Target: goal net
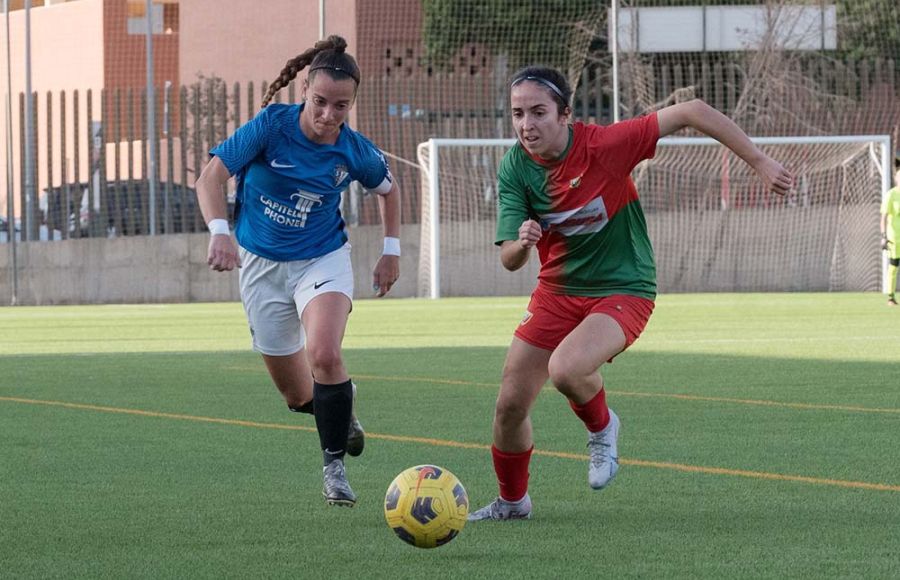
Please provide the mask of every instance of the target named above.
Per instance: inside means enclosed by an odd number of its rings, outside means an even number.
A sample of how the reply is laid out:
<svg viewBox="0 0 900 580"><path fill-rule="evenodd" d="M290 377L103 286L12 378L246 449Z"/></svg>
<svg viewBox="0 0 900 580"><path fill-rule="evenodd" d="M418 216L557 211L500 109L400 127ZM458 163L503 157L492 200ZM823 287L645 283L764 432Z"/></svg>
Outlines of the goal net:
<svg viewBox="0 0 900 580"><path fill-rule="evenodd" d="M770 137L753 139L762 150L791 169L796 176L796 188L784 198L765 190L752 169L719 143L709 138L667 138L659 141L655 158L639 165L633 173L655 251L659 292L724 292L877 291L885 287L886 265L880 248L878 220L882 195L890 186L890 139L885 136L837 136L833 137ZM418 288L421 296L523 295L533 290L539 266L536 254L522 270L512 273L503 270L494 240L497 211L496 170L503 155L516 142L511 139L433 139L419 145L418 157L422 170L421 242Z"/></svg>

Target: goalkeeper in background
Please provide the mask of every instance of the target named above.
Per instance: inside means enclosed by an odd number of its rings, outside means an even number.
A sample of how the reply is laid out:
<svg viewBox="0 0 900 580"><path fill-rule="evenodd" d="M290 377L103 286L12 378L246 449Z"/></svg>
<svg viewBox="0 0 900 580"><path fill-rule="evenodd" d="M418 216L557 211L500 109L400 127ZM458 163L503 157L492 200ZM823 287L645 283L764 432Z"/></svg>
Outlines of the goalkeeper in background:
<svg viewBox="0 0 900 580"><path fill-rule="evenodd" d="M882 238L882 249L888 251L889 265L888 269L889 283L889 290L888 305L893 306L897 305L895 294L897 283L898 266L900 266L900 248L897 243L900 239L900 168L895 175L895 187L887 192L881 208L881 218L880 227Z"/></svg>
<svg viewBox="0 0 900 580"><path fill-rule="evenodd" d="M658 139L690 126L720 141L753 167L768 190L783 195L794 185L791 173L757 148L734 122L699 100L670 106L646 116L603 127L591 124L570 123L572 90L561 71L544 67L528 67L515 74L510 84L511 120L519 142L502 159L498 174L499 207L496 239L503 267L512 272L522 267L536 248L541 265L537 286L508 351L494 416L492 456L500 494L495 501L469 515L470 520L505 520L530 518L533 507L528 492L529 466L533 445L530 410L547 379L566 397L571 408L588 430L589 485L601 490L612 482L618 470L618 417L607 405L600 367L626 349L641 334L653 309L656 292L655 264L644 215L630 175L637 163L654 156Z"/></svg>

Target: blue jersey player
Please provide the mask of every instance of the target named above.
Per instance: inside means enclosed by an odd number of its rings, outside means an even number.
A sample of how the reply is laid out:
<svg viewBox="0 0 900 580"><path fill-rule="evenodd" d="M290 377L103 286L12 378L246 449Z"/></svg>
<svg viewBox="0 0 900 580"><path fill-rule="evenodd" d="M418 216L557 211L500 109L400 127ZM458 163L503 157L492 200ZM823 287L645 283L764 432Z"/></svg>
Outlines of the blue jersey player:
<svg viewBox="0 0 900 580"><path fill-rule="evenodd" d="M253 348L261 353L270 375L291 410L314 414L324 459L324 497L330 505L353 506L357 499L346 478L343 457L362 453L365 435L353 412L355 388L342 361L341 345L352 303L354 286L347 232L340 211L340 194L354 179L377 194L384 230L384 250L374 269L373 282L378 296L386 295L399 276L400 193L381 152L363 136L349 128L345 122L354 102L360 78L356 60L345 52L346 40L333 35L289 61L266 93L261 112L215 148L196 185L201 210L211 232L208 261L211 270L228 271L240 266L240 289L251 332ZM273 96L309 65L309 73L303 85L304 102L299 105L269 104ZM237 181L234 239L229 234L224 186L231 175Z"/></svg>

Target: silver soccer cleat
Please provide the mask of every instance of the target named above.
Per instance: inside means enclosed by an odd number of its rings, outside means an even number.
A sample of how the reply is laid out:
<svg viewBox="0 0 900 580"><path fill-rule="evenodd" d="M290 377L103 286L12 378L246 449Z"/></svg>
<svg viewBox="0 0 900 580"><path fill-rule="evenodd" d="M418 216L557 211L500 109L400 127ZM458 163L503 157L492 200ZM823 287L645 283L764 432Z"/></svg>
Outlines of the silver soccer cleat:
<svg viewBox="0 0 900 580"><path fill-rule="evenodd" d="M468 521L503 520L530 519L532 510L532 503L527 493L522 499L516 502L509 502L499 497L488 505L473 512L468 515Z"/></svg>
<svg viewBox="0 0 900 580"><path fill-rule="evenodd" d="M343 461L339 459L333 461L323 468L323 494L326 502L330 505L353 507L357 500L356 496L349 484L346 477Z"/></svg>
<svg viewBox="0 0 900 580"><path fill-rule="evenodd" d="M610 409L610 420L606 428L599 432L590 433L588 444L590 459L588 478L590 486L594 489L601 490L613 482L618 470L618 459L617 444L620 421L616 414Z"/></svg>

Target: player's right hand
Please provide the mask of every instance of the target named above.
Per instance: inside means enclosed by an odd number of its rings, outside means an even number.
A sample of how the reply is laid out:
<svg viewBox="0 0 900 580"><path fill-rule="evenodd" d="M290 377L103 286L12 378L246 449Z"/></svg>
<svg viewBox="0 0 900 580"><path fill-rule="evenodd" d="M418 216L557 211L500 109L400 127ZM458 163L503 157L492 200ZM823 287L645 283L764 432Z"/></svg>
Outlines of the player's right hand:
<svg viewBox="0 0 900 580"><path fill-rule="evenodd" d="M791 172L784 167L778 162L767 156L754 168L769 191L771 191L779 195L786 195L793 187L794 178Z"/></svg>
<svg viewBox="0 0 900 580"><path fill-rule="evenodd" d="M519 243L525 248L531 248L541 239L542 231L539 223L533 220L527 220L523 222L518 231L519 235Z"/></svg>
<svg viewBox="0 0 900 580"><path fill-rule="evenodd" d="M208 255L208 264L211 270L218 271L230 271L241 265L237 244L231 236L226 234L217 234L211 236L209 244Z"/></svg>

